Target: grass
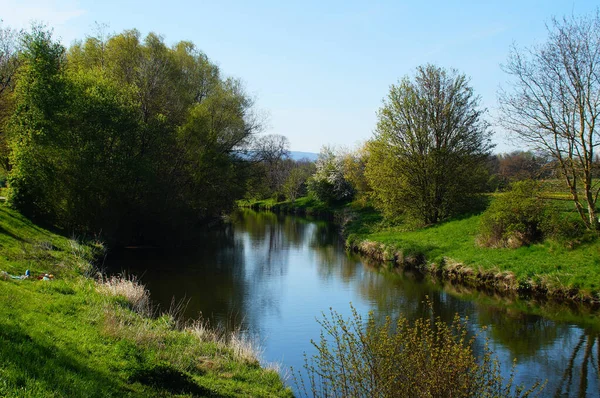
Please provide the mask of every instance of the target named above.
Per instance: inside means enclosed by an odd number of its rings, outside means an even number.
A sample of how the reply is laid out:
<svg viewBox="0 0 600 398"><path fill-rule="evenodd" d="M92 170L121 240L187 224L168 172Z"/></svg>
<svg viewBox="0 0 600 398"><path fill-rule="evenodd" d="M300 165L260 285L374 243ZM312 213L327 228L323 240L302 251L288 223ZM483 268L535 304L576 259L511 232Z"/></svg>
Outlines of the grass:
<svg viewBox="0 0 600 398"><path fill-rule="evenodd" d="M201 334L199 324L183 324L174 313L158 315L151 309L147 290L134 279L125 277L95 280L85 276L90 270L89 260L102 249L99 243L84 244L39 227L10 209L0 205L0 269L14 275L21 275L29 268L34 275L51 272L56 277L51 282L33 278L22 280L0 279L0 391L0 396L15 397L82 397L129 396L133 397L164 396L262 397L291 396L291 391L285 387L276 370L261 368L256 349L243 336L216 332L205 327Z"/></svg>
<svg viewBox="0 0 600 398"><path fill-rule="evenodd" d="M425 268L470 282L486 282L493 285L502 280L501 287L516 290L533 290L561 297L568 297L577 300L600 301L600 245L596 239L584 240L573 245L551 240L514 249L482 247L476 242L481 215L475 214L424 228L412 229L404 223L387 225L373 208L361 208L346 228L348 244L367 254L385 260L394 260L407 263L417 262ZM551 200L554 211L562 213L566 217L575 217L572 203L564 200Z"/></svg>

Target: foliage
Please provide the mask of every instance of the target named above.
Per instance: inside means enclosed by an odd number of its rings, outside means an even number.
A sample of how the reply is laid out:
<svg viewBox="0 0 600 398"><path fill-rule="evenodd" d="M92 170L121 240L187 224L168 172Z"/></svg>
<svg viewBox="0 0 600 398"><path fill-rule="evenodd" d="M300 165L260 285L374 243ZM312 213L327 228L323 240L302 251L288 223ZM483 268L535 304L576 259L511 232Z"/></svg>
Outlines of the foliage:
<svg viewBox="0 0 600 398"><path fill-rule="evenodd" d="M456 316L450 326L439 318L434 320L430 317L420 318L411 323L402 314L395 323L388 316L382 324L371 311L366 321L352 307L352 316L347 320L333 310L318 323L323 327L319 343L313 342L317 352L304 366L309 386L295 375L299 389L307 396L326 397L332 396L351 397L472 397L522 397L538 394L541 390L538 383L526 390L521 386L514 388L511 377L506 383L501 377L498 363L486 343L482 357L476 357L474 350L474 337L468 337L469 322Z"/></svg>
<svg viewBox="0 0 600 398"><path fill-rule="evenodd" d="M12 116L10 132L11 170L9 178L11 204L28 216L69 229L89 233L103 233L111 242L126 243L136 242L157 243L167 238L180 239L197 224L232 208L235 200L244 194L248 160L242 156L254 133L260 129L260 122L252 109L253 103L237 79L221 78L217 67L190 42L179 42L172 48L167 47L160 36L152 33L142 40L135 30L108 37L92 37L73 45L68 52L42 27L37 27L25 35L18 82L14 98L16 110Z"/></svg>
<svg viewBox="0 0 600 398"><path fill-rule="evenodd" d="M548 27L548 38L546 43L524 50L514 47L504 68L507 73L512 76L511 91L500 92L501 122L522 141L548 154L554 159L567 186L579 215L588 229L597 230L599 226L596 211L596 206L600 185L593 181L595 153L600 137L597 124L600 113L600 10L591 16L554 19ZM583 185L581 197L577 188Z"/></svg>
<svg viewBox="0 0 600 398"><path fill-rule="evenodd" d="M493 201L489 208L482 215L480 228L479 243L485 246L494 247L506 247L515 248L541 240L543 236L543 226L548 218L548 207L540 195L539 184L532 180L526 180L514 183L510 191Z"/></svg>
<svg viewBox="0 0 600 398"><path fill-rule="evenodd" d="M465 210L473 196L485 190L486 176L486 159L491 148L489 127L483 119L484 111L479 109L479 99L473 92L466 77L453 70L448 71L432 65L418 67L414 79L406 77L397 85L392 85L386 101L378 114L378 122L374 139L368 144L369 158L366 168L366 177L373 190L376 203L389 218L395 216L400 212L406 211L422 224L436 223Z"/></svg>
<svg viewBox="0 0 600 398"><path fill-rule="evenodd" d="M319 200L329 204L336 202L348 201L352 199L354 191L351 185L346 179L344 175L344 161L343 157L336 153L333 148L325 146L321 150L318 158L316 162L316 171L307 181L308 191Z"/></svg>
<svg viewBox="0 0 600 398"><path fill-rule="evenodd" d="M23 41L22 64L16 89L16 109L11 122L11 164L13 165L9 179L11 190L11 202L25 214L32 217L51 218L52 201L58 197L58 191L54 185L56 170L49 165L52 160L58 158L52 147L56 142L66 142L61 135L65 126L62 118L67 112L67 87L64 77L65 49L60 45L52 40L51 34L39 26L35 26L30 33L25 34Z"/></svg>
<svg viewBox="0 0 600 398"><path fill-rule="evenodd" d="M23 32L14 30L8 27L1 26L2 21L0 19L0 172L8 172L10 168L9 159L9 152L7 136L7 126L10 116L14 111L14 102L12 97L15 87L17 71L21 62L18 55L21 49L21 37Z"/></svg>
<svg viewBox="0 0 600 398"><path fill-rule="evenodd" d="M289 142L285 136L273 134L255 137L249 146L247 156L252 160L252 164L250 172L251 176L248 180L248 184L247 197L262 199L270 197L284 197L285 185L287 179L295 165L294 161L290 159Z"/></svg>
<svg viewBox="0 0 600 398"><path fill-rule="evenodd" d="M361 201L363 204L366 203L372 190L366 177L365 173L366 165L368 161L368 148L366 144L359 147L354 152L349 152L343 155L344 178L352 187L355 192L356 199Z"/></svg>

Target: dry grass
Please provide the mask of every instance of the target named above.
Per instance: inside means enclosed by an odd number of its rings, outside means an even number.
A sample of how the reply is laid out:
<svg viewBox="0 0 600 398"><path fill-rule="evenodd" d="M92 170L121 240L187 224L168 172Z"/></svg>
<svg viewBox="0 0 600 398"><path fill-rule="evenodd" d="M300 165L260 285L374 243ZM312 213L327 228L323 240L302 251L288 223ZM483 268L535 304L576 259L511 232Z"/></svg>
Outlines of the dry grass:
<svg viewBox="0 0 600 398"><path fill-rule="evenodd" d="M226 350L230 350L234 359L247 363L254 364L259 364L262 353L262 349L256 340L239 330L228 332L221 328L216 328L209 326L207 322L202 320L196 320L183 329L192 334L202 342L213 342L219 349Z"/></svg>
<svg viewBox="0 0 600 398"><path fill-rule="evenodd" d="M151 316L153 312L152 305L150 299L150 294L144 285L139 282L135 276L122 274L109 277L101 275L98 283L98 289L101 293L121 297L125 299L129 304L132 310L141 315L146 316Z"/></svg>

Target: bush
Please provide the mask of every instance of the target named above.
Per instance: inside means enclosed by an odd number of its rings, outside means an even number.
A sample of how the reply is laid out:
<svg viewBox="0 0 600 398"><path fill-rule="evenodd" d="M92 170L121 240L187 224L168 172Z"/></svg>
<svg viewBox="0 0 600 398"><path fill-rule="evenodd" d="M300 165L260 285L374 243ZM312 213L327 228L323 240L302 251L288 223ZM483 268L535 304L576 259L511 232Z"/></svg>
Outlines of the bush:
<svg viewBox="0 0 600 398"><path fill-rule="evenodd" d="M300 378L301 374L294 374L299 393L307 396L326 397L334 396L355 397L460 397L482 396L489 397L527 396L541 391L539 382L526 391L522 386L514 387L512 377L505 383L500 374L500 365L486 344L482 357L478 358L473 351L475 337L468 337L468 322L457 315L449 326L438 317L434 322L431 317L419 319L411 323L402 315L394 324L388 316L383 323L378 323L371 311L365 324L353 307L353 315L348 321L332 309L330 319L324 316L320 323L323 329L319 343L312 342L318 352L304 366L309 386Z"/></svg>
<svg viewBox="0 0 600 398"><path fill-rule="evenodd" d="M598 233L595 231L588 230L580 218L570 217L563 217L557 212L550 212L550 214L544 221L542 226L545 237L553 239L571 250L582 243L591 242L597 239Z"/></svg>
<svg viewBox="0 0 600 398"><path fill-rule="evenodd" d="M532 180L525 180L513 184L510 191L497 198L483 214L480 223L478 240L481 245L491 247L506 247L515 248L542 240L544 227L548 222L549 215L547 203L539 196L539 184Z"/></svg>

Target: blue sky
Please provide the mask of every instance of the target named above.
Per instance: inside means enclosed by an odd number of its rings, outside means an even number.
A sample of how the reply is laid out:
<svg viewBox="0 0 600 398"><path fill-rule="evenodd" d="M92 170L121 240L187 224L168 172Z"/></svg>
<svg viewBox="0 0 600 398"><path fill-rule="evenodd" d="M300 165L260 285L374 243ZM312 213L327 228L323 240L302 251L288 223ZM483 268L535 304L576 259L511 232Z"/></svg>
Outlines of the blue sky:
<svg viewBox="0 0 600 398"><path fill-rule="evenodd" d="M367 1L168 1L6 0L0 0L1 17L5 25L17 28L27 27L32 20L46 22L65 45L94 33L95 22L109 24L109 32L120 32L125 29L136 28L144 35L152 31L163 35L169 45L181 40L191 40L222 68L223 73L243 79L249 93L257 98L257 107L268 115L267 133L283 134L289 138L292 150L317 152L324 144L341 145L350 148L371 137L376 123L376 113L390 86L422 64L431 63L448 68L455 68L471 77L471 83L489 112L489 119L494 124L497 88L507 80L499 65L506 60L510 45L528 46L543 42L546 36L545 24L553 16L591 13L599 4L591 0L555 1ZM511 143L499 127L495 126L496 153L522 148L518 143Z"/></svg>

